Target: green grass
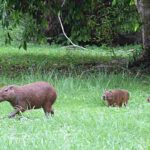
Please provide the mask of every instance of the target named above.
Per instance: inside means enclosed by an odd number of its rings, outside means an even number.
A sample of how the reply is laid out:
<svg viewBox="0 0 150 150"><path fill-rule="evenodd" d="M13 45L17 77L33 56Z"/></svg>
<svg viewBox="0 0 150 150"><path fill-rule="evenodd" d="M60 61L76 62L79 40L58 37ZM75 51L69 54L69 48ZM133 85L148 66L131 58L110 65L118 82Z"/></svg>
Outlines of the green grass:
<svg viewBox="0 0 150 150"><path fill-rule="evenodd" d="M0 74L7 72L9 74L16 72L17 73L21 72L42 71L61 70L59 69L66 70L70 70L82 72L85 68L89 68L85 65L90 64L106 64L110 63L112 65L114 64L109 62L117 59L117 60L121 61L119 60L125 59L126 61L123 65L124 68L128 62L128 61L133 59L133 53L136 54L140 52L141 50L141 46L139 45L133 45L122 47L116 47L114 48L103 45L101 47L91 46L86 46L87 50L72 49L68 49L62 46L55 45L41 44L41 45L30 43L28 45L28 49L27 51L18 48L19 46L19 42L16 38L18 31L11 31L13 36L13 40L11 44L12 45L5 45L5 41L4 34L6 31L2 30L2 28L0 25L0 38L1 36L0 43Z"/></svg>
<svg viewBox="0 0 150 150"><path fill-rule="evenodd" d="M34 150L39 149L48 150L46 149L65 150L92 150L90 149L97 150L150 150L150 134L149 136L150 122L149 120L150 116L150 105L145 101L149 95L150 83L149 85L150 78L147 76L143 78L138 78L134 76L128 76L125 74L117 74L119 75L111 74L109 75L104 73L92 74L73 75L71 74L67 76L54 73L40 74L38 71L33 74L27 73L14 78L4 76L0 76L0 83L7 85L8 84L23 84L42 80L47 81L53 85L57 89L58 97L54 106L55 114L53 118L46 119L42 109L28 111L24 113L22 119L10 119L4 118L9 112L13 110L11 106L6 102L0 103L0 129L0 149L7 149L16 150L29 149ZM110 108L102 101L101 96L105 89L112 89L115 88L122 88L130 90L131 96L128 106L125 108Z"/></svg>
<svg viewBox="0 0 150 150"><path fill-rule="evenodd" d="M30 44L29 45L27 52L22 49L19 50L18 47L14 46L8 46L2 45L0 49L0 70L4 72L9 72L10 74L13 70L13 72L28 71L34 70L35 71L44 70L63 69L65 68L74 70L78 70L79 66L85 66L85 64L107 64L111 61L115 59L119 59L121 60L123 58L127 60L127 63L130 58L132 58L132 54L131 49L140 50L140 46L136 45L135 46L131 46L112 48L101 46L103 47L88 47L88 50L68 50L60 46L52 45L53 46L44 45L38 46ZM112 52L113 50L115 54Z"/></svg>
<svg viewBox="0 0 150 150"><path fill-rule="evenodd" d="M8 119L7 116L13 109L8 102L0 103L0 149L5 150L41 150L94 150L150 150L150 134L149 136L150 122L149 120L150 116L149 110L150 104L145 101L149 95L150 84L150 77L146 76L141 78L137 76L129 76L126 74L108 74L98 72L94 73L83 71L81 66L77 67L80 69L80 73L76 73L77 69L74 67L80 64L91 63L100 63L104 64L114 59L119 58L131 59L132 55L131 49L135 49L138 53L141 49L139 45L113 48L105 47L107 46L97 47L86 47L89 49L85 51L79 50L68 50L60 46L37 45L29 44L27 51L19 50L16 42L13 42L11 46L3 44L4 38L0 39L0 86L11 84L16 84L20 85L41 80L49 82L57 89L58 97L54 106L55 116L52 118L46 119L42 109L27 111L23 113L23 117L14 119ZM128 89L131 95L128 106L121 108L111 108L106 106L101 96L105 89L113 89L118 88ZM57 69L65 67L74 70L74 74L71 72L65 75L64 70L58 73ZM0 36L4 34L0 31ZM49 72L46 70L52 70Z"/></svg>

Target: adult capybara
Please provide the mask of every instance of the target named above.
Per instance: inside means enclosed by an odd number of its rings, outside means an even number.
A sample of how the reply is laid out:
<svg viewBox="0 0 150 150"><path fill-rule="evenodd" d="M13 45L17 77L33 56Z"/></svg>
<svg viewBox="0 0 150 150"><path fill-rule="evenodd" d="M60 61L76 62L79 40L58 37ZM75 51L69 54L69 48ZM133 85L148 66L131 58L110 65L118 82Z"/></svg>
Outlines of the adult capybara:
<svg viewBox="0 0 150 150"><path fill-rule="evenodd" d="M14 85L10 85L1 89L0 90L0 102L3 101L8 101L14 107L15 111L11 113L10 112L9 118L14 117L15 115L25 111L29 109L34 109L43 108L44 111L46 116L47 116L51 113L52 116L54 113L52 109L52 106L55 101L57 96L56 91L49 83L45 82L34 82L36 83L32 83L21 86Z"/></svg>
<svg viewBox="0 0 150 150"><path fill-rule="evenodd" d="M105 91L103 96L103 100L106 100L108 104L108 106L117 106L122 107L123 103L125 107L126 106L128 102L129 98L129 92L126 90L107 90L109 91Z"/></svg>

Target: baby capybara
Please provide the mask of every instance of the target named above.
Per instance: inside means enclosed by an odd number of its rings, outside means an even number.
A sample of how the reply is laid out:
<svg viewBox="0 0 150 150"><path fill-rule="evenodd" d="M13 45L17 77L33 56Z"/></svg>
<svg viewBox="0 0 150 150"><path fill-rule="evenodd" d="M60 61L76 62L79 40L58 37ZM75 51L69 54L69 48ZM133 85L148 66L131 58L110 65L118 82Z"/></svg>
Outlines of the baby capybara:
<svg viewBox="0 0 150 150"><path fill-rule="evenodd" d="M49 114L53 115L54 113L52 109L52 106L55 101L57 96L56 91L49 83L45 82L34 82L36 83L27 84L22 86L12 85L0 89L0 102L3 101L8 101L14 107L15 111L11 113L10 112L9 118L14 117L15 115L25 111L29 109L34 109L43 108L44 111L46 116L49 116Z"/></svg>
<svg viewBox="0 0 150 150"><path fill-rule="evenodd" d="M103 100L106 100L108 104L108 106L117 106L122 107L123 103L125 107L126 106L128 102L129 98L129 92L126 90L107 90L109 91L105 91L103 96Z"/></svg>

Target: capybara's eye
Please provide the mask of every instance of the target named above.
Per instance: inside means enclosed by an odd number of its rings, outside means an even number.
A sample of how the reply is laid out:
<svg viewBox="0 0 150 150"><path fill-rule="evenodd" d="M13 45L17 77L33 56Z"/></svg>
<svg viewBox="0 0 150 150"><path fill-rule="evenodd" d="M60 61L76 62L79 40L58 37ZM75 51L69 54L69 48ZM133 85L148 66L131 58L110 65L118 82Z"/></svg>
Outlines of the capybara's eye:
<svg viewBox="0 0 150 150"><path fill-rule="evenodd" d="M4 92L7 92L8 90L9 89L5 89Z"/></svg>

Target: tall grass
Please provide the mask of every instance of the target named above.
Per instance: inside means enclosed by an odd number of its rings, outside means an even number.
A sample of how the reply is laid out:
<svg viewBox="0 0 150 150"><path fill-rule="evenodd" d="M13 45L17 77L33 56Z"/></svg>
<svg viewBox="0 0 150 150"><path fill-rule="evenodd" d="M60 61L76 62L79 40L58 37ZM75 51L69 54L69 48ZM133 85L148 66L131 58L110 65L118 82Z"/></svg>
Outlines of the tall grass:
<svg viewBox="0 0 150 150"><path fill-rule="evenodd" d="M42 109L36 110L26 111L21 118L11 119L4 118L12 109L8 102L4 102L0 104L0 112L1 116L0 123L0 149L22 150L27 149L35 150L36 149L41 149L45 150L49 149L60 150L92 150L90 149L97 150L146 150L150 149L150 134L149 136L150 122L149 120L150 116L150 105L145 101L149 94L150 85L148 84L150 80L148 76L144 78L139 78L132 76L128 76L125 74L117 74L119 75L111 74L109 75L104 73L90 74L74 75L70 74L67 76L55 73L56 72L42 74L38 72L34 73L26 73L14 78L7 76L0 76L0 83L7 85L8 84L25 84L31 82L43 80L50 83L57 89L58 97L54 106L55 116L52 118L46 119ZM121 108L111 108L106 106L101 97L104 89L123 88L129 90L131 95L128 106Z"/></svg>
<svg viewBox="0 0 150 150"><path fill-rule="evenodd" d="M0 74L6 73L11 74L22 72L37 71L49 71L54 69L59 70L73 70L81 72L89 67L85 65L92 64L92 65L99 64L110 64L115 67L117 63L121 62L121 65L126 68L129 61L133 59L133 55L138 54L141 50L141 46L139 45L133 45L122 47L108 47L104 45L100 47L92 46L86 46L87 50L71 49L58 45L38 44L29 43L27 51L18 48L19 46L19 42L14 39L11 44L12 45L5 45L4 31L3 31L1 25L0 28L0 38L1 36L0 43ZM13 32L14 37L17 32ZM113 61L113 60L117 60L118 61ZM112 63L110 63L111 60ZM121 60L123 59L124 61Z"/></svg>

